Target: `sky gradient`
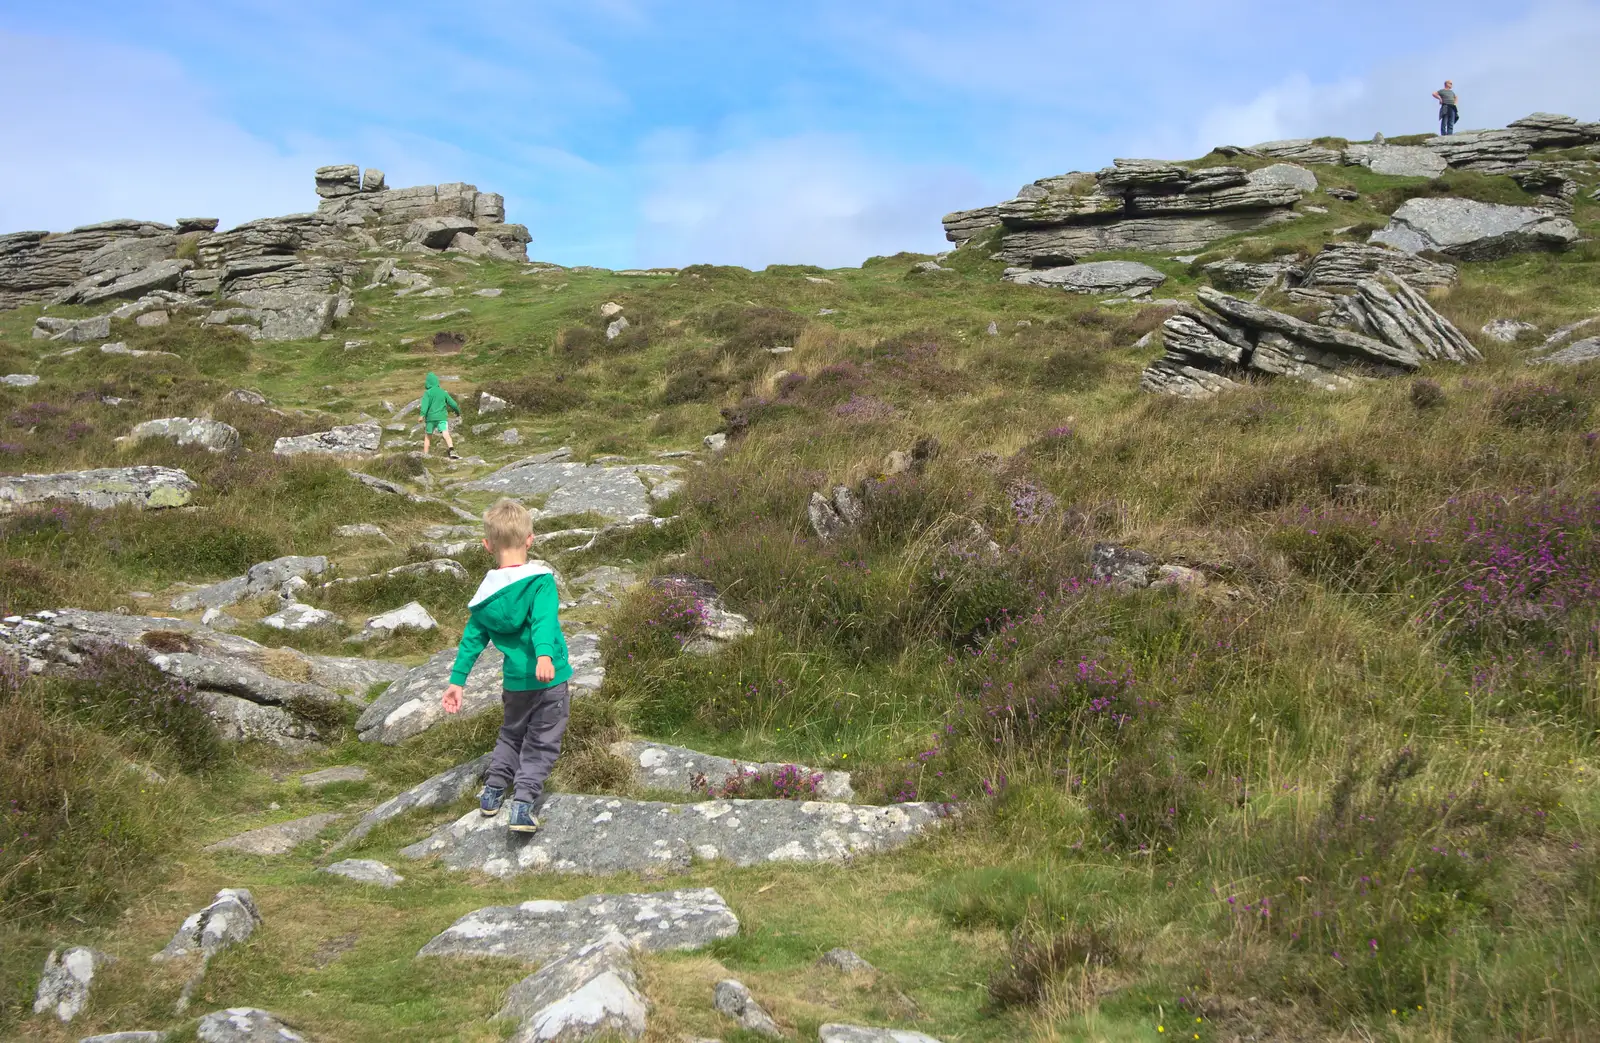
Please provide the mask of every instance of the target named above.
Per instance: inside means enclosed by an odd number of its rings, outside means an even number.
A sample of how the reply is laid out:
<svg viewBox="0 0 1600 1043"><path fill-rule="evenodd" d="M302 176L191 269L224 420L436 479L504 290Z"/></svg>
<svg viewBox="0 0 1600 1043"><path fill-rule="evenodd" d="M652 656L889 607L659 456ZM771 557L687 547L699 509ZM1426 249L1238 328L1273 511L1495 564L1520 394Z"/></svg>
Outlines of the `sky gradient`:
<svg viewBox="0 0 1600 1043"><path fill-rule="evenodd" d="M247 0L44 3L0 0L0 62L9 101L0 108L0 231L65 228L115 217L219 216L225 223L313 209L312 169L346 162L385 169L391 187L461 180L507 196L508 219L529 225L535 259L616 267L697 263L854 265L875 254L944 248L939 219L946 211L996 202L1037 177L1105 166L1115 156L1187 158L1220 144L1326 134L1360 137L1427 131L1435 115L1429 92L1450 76L1461 94L1462 128L1496 126L1538 109L1600 120L1600 0L1309 3L1147 0L1139 5L998 0L817 0L779 5L743 0L520 0L469 2Z"/></svg>

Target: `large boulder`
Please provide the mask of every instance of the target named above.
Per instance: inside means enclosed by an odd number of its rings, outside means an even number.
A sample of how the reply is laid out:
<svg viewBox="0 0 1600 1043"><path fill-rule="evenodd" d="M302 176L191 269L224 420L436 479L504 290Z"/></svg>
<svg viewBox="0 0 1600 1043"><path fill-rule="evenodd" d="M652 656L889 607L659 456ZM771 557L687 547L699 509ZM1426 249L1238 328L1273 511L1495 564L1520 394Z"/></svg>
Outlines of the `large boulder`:
<svg viewBox="0 0 1600 1043"><path fill-rule="evenodd" d="M352 164L322 166L315 171L315 188L317 195L325 199L334 199L357 194L363 190L360 168Z"/></svg>
<svg viewBox="0 0 1600 1043"><path fill-rule="evenodd" d="M1542 209L1493 204L1458 198L1415 198L1408 201L1392 214L1388 228L1372 233L1369 242L1385 244L1410 253L1429 251L1465 260L1487 260L1518 252L1541 250L1564 250L1578 241L1579 231L1571 220Z"/></svg>
<svg viewBox="0 0 1600 1043"><path fill-rule="evenodd" d="M241 440L239 432L230 425L212 420L201 418L173 417L143 422L135 426L128 437L135 442L150 438L164 438L175 442L179 445L199 445L213 452L231 451L238 448Z"/></svg>
<svg viewBox="0 0 1600 1043"><path fill-rule="evenodd" d="M743 866L782 862L845 862L857 856L896 849L946 821L946 807L930 803L907 803L884 807L788 800L718 800L689 804L636 801L600 796L557 794L547 797L539 812L541 830L529 838L507 833L507 809L494 816L482 816L476 809L400 853L413 860L436 856L450 869L473 869L498 878L539 871L597 876L620 872L662 872L686 869L694 860L723 860Z"/></svg>
<svg viewBox="0 0 1600 1043"><path fill-rule="evenodd" d="M274 445L274 454L281 457L309 454L359 455L375 455L381 446L382 428L376 423L338 426L327 431L298 436L286 436L278 439Z"/></svg>
<svg viewBox="0 0 1600 1043"><path fill-rule="evenodd" d="M1437 177L1448 168L1448 162L1436 151L1422 146L1400 146L1384 144L1356 144L1345 149L1343 160L1348 165L1361 165L1375 173L1384 175L1432 178Z"/></svg>
<svg viewBox="0 0 1600 1043"><path fill-rule="evenodd" d="M0 515L11 513L19 508L46 502L67 502L98 510L127 505L142 509L178 507L189 503L198 486L183 470L160 466L142 465L133 467L105 468L50 474L25 474L0 477Z"/></svg>
<svg viewBox="0 0 1600 1043"><path fill-rule="evenodd" d="M1349 243L1327 243L1305 266L1303 285L1308 288L1323 290L1353 288L1361 281L1379 273L1386 273L1403 278L1412 286L1427 289L1449 287L1458 280L1459 273L1456 266L1381 245Z"/></svg>
<svg viewBox="0 0 1600 1043"><path fill-rule="evenodd" d="M156 291L177 289L185 273L195 267L193 260L171 258L157 261L133 271L115 269L85 278L57 296L56 302L92 305L115 299L135 299Z"/></svg>
<svg viewBox="0 0 1600 1043"><path fill-rule="evenodd" d="M107 314L84 319L72 320L48 316L42 316L35 321L34 335L36 339L47 339L72 343L80 343L106 340L110 335L111 316Z"/></svg>
<svg viewBox="0 0 1600 1043"><path fill-rule="evenodd" d="M450 246L458 234L474 234L478 228L476 221L468 217L446 216L437 216L419 219L411 222L406 231L406 240L436 250L444 250Z"/></svg>
<svg viewBox="0 0 1600 1043"><path fill-rule="evenodd" d="M275 341L306 340L316 338L331 328L339 303L339 297L333 294L295 289L252 289L228 294L243 307L226 308L211 312L201 321L208 325L225 325L249 336L252 340Z"/></svg>
<svg viewBox="0 0 1600 1043"><path fill-rule="evenodd" d="M1153 288L1165 282L1167 277L1157 270L1141 263L1129 261L1099 261L1038 270L1017 268L1007 269L1004 275L1005 280L1021 285L1057 287L1071 293L1088 294L1124 293L1141 288Z"/></svg>
<svg viewBox="0 0 1600 1043"><path fill-rule="evenodd" d="M1286 163L1270 164L1249 173L1249 180L1252 184L1282 186L1292 188L1302 193L1313 193L1318 187L1318 180L1313 172L1295 164Z"/></svg>

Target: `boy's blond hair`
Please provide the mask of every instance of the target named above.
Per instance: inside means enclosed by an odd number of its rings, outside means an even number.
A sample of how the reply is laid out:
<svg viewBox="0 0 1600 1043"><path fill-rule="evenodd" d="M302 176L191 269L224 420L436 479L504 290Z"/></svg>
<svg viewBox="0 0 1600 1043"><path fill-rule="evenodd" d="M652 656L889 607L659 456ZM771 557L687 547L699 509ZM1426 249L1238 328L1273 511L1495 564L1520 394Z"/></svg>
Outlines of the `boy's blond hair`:
<svg viewBox="0 0 1600 1043"><path fill-rule="evenodd" d="M485 537L493 550L506 550L523 548L532 532L532 521L528 510L515 500L503 497L484 513Z"/></svg>

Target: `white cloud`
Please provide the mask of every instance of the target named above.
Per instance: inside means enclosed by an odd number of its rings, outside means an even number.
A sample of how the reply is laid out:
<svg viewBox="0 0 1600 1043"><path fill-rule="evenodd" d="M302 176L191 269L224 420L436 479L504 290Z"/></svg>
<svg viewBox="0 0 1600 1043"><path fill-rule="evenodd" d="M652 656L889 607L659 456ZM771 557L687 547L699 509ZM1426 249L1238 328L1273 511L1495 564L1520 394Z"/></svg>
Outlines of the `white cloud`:
<svg viewBox="0 0 1600 1043"><path fill-rule="evenodd" d="M163 55L119 46L0 32L0 66L12 83L49 84L47 89L35 88L25 105L14 100L0 108L0 229L61 229L118 217L169 221L180 216L218 216L228 225L254 217L314 209L312 171L318 162L311 153L278 149L211 112L204 92Z"/></svg>
<svg viewBox="0 0 1600 1043"><path fill-rule="evenodd" d="M1221 143L1249 144L1270 139L1331 134L1364 139L1379 130L1390 136L1428 131L1434 127L1437 105L1429 96L1448 77L1461 95L1462 129L1497 127L1535 111L1552 111L1592 119L1600 110L1600 75L1596 75L1596 55L1600 53L1600 5L1565 0L1542 4L1520 18L1498 24L1481 23L1434 46L1413 49L1402 56L1375 63L1361 75L1318 84L1303 76L1291 76L1243 103L1218 106L1203 115L1189 144L1189 154L1199 154Z"/></svg>
<svg viewBox="0 0 1600 1043"><path fill-rule="evenodd" d="M664 158L684 144L657 140L650 148L657 161L647 173L651 186L641 201L638 254L645 265L681 265L700 262L760 267L775 261L837 267L858 264L869 256L908 250L933 252L945 248L938 221L942 201L970 193L971 176L955 170L904 165L869 153L851 139L832 135L808 134L739 147L704 158Z"/></svg>

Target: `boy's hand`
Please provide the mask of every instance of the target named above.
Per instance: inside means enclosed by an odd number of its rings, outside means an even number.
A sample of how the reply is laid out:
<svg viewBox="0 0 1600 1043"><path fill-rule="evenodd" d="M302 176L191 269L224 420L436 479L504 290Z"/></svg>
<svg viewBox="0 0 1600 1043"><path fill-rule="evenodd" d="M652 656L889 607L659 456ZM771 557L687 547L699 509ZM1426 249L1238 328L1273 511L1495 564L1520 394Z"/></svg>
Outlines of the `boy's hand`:
<svg viewBox="0 0 1600 1043"><path fill-rule="evenodd" d="M447 714L454 714L460 712L464 690L460 685L452 684L447 686L443 694L442 701L443 708Z"/></svg>
<svg viewBox="0 0 1600 1043"><path fill-rule="evenodd" d="M548 656L540 656L536 663L536 679L543 684L553 681L555 674L555 670L552 658Z"/></svg>

